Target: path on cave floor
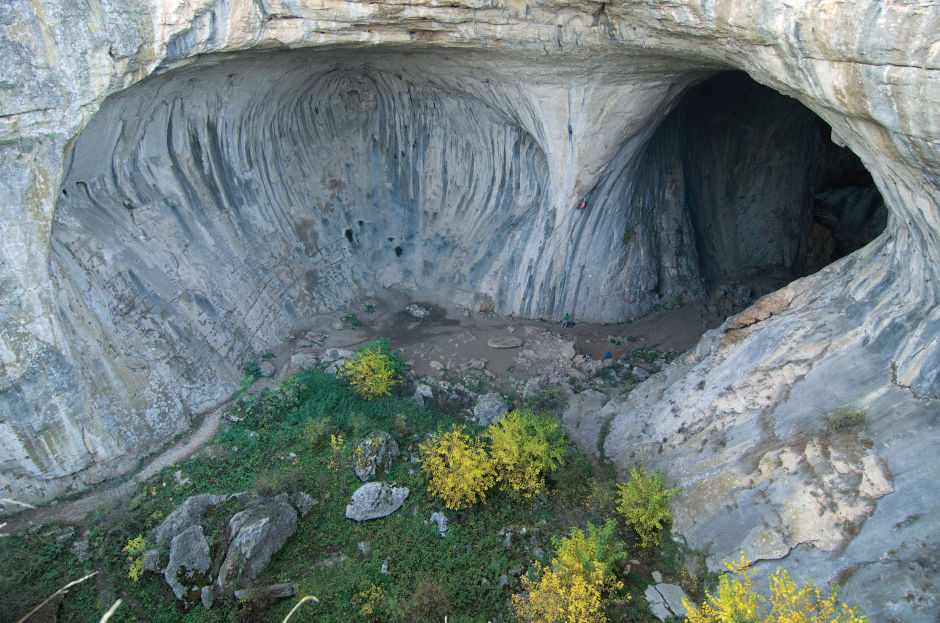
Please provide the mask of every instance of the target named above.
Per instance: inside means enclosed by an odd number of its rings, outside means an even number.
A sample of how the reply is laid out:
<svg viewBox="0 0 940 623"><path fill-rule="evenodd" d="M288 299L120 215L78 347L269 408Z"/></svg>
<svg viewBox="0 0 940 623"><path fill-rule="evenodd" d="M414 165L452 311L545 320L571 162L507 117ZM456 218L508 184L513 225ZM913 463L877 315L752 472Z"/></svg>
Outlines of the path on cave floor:
<svg viewBox="0 0 940 623"><path fill-rule="evenodd" d="M69 524L84 526L92 513L123 497L128 496L135 486L151 477L165 467L186 460L206 445L217 433L222 415L231 403L226 402L205 414L201 419L197 428L187 436L180 439L148 461L143 468L127 480L119 484L110 486L106 483L100 484L81 497L71 501L54 503L21 512L8 518L0 519L0 524L7 521L1 530L5 533L14 534L32 526L46 523Z"/></svg>

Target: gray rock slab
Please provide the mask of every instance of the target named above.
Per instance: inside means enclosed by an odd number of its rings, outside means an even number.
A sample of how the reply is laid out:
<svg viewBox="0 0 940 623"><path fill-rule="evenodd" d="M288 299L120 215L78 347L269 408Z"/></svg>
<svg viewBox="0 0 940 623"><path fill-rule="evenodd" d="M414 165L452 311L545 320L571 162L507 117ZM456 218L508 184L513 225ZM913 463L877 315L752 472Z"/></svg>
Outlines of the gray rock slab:
<svg viewBox="0 0 940 623"><path fill-rule="evenodd" d="M381 518L389 515L400 508L410 493L409 488L396 486L395 483L375 482L370 482L357 489L352 496L351 504L347 505L345 513L347 518L359 521Z"/></svg>
<svg viewBox="0 0 940 623"><path fill-rule="evenodd" d="M509 349L521 347L524 341L516 336L500 336L496 337L488 338L487 344L490 348L499 349Z"/></svg>
<svg viewBox="0 0 940 623"><path fill-rule="evenodd" d="M272 557L297 530L297 513L289 502L286 494L281 494L272 498L262 498L249 508L234 515L229 522L231 541L224 560L220 568L216 582L220 590L225 592L237 586L245 586L260 573Z"/></svg>
<svg viewBox="0 0 940 623"><path fill-rule="evenodd" d="M233 592L234 597L240 600L252 597L257 597L273 599L283 599L298 596L298 587L296 584L282 583L270 585L259 589L253 589L237 590Z"/></svg>
<svg viewBox="0 0 940 623"><path fill-rule="evenodd" d="M193 526L198 525L207 510L227 500L229 496L205 494L188 498L168 515L152 532L148 542L158 548L162 547L176 535Z"/></svg>
<svg viewBox="0 0 940 623"><path fill-rule="evenodd" d="M691 601L683 589L677 585L661 583L648 586L645 593L652 614L662 622L671 617L686 617L687 611L682 602L683 598Z"/></svg>
<svg viewBox="0 0 940 623"><path fill-rule="evenodd" d="M208 545L201 525L193 525L174 536L171 542L168 564L164 571L164 576L177 599L188 603L192 603L201 598L201 589L211 583L207 575L211 562Z"/></svg>

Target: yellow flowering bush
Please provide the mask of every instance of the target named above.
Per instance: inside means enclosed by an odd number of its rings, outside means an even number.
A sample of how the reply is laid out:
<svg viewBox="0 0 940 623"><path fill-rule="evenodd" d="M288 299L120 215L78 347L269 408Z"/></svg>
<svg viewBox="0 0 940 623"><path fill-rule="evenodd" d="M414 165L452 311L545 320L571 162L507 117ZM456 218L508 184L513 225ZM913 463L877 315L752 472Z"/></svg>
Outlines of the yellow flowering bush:
<svg viewBox="0 0 940 623"><path fill-rule="evenodd" d="M618 483L618 504L617 509L628 525L634 529L641 541L640 546L645 549L659 544L663 527L672 521L672 515L668 499L682 489L667 489L667 479L658 471L648 472L637 466L630 469L631 479L628 483Z"/></svg>
<svg viewBox="0 0 940 623"><path fill-rule="evenodd" d="M558 552L556 559L560 568L573 572L580 570L584 577L588 577L596 564L600 564L603 575L603 584L605 591L619 587L614 571L614 564L627 557L623 542L614 538L617 528L617 520L609 519L602 528L588 522L588 534L577 528L571 528L569 537L554 542Z"/></svg>
<svg viewBox="0 0 940 623"><path fill-rule="evenodd" d="M366 401L390 394L392 387L400 380L400 372L386 345L376 342L367 345L357 349L358 359L345 361L339 373L346 378L358 396Z"/></svg>
<svg viewBox="0 0 940 623"><path fill-rule="evenodd" d="M561 465L567 443L559 421L548 415L536 415L528 410L514 410L490 426L485 434L491 444L489 450L495 471L497 484L504 490L514 492L526 498L533 497L545 488L544 475Z"/></svg>
<svg viewBox="0 0 940 623"><path fill-rule="evenodd" d="M589 526L592 535L586 538L583 531L573 528L569 537L558 542L558 555L545 570L536 562L536 580L525 577L521 579L525 594L512 596L512 609L521 621L544 623L606 623L607 619L602 608L602 595L605 590L618 590L623 584L616 580L609 566L612 562L608 557L607 566L601 559L598 535L605 531ZM621 545L614 550L623 550ZM601 546L607 548L610 544Z"/></svg>
<svg viewBox="0 0 940 623"><path fill-rule="evenodd" d="M129 565L128 577L135 583L143 576L143 560L141 555L146 548L145 541L141 534L136 537L128 540L127 544L122 549L122 553L127 554L127 558Z"/></svg>
<svg viewBox="0 0 940 623"><path fill-rule="evenodd" d="M601 589L603 585L603 571L598 563L586 579L582 574L567 575L561 571L550 568L544 570L536 563L536 572L542 572L539 580L531 580L526 577L522 577L522 585L526 592L524 595L513 595L513 612L522 621L536 623L606 623L607 619L601 608Z"/></svg>
<svg viewBox="0 0 940 623"><path fill-rule="evenodd" d="M442 498L448 508L456 510L485 500L485 493L495 483L493 466L481 441L472 437L464 431L464 426L459 426L448 432L441 432L419 446L419 459L422 469L428 477L428 491Z"/></svg>
<svg viewBox="0 0 940 623"><path fill-rule="evenodd" d="M765 597L755 592L753 581L755 570L749 567L749 562L742 556L741 561L724 563L730 572L720 578L717 592L707 594L705 602L699 607L683 599L683 603L688 610L687 623L867 623L868 619L857 610L837 600L837 586L829 595L825 595L811 582L798 586L786 569L780 568L769 577L770 597Z"/></svg>

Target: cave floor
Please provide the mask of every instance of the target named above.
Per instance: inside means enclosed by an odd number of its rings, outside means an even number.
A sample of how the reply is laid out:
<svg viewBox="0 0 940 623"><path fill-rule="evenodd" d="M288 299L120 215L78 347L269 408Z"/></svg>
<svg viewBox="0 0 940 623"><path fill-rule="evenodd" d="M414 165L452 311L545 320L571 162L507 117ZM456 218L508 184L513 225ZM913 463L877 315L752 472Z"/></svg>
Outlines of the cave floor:
<svg viewBox="0 0 940 623"><path fill-rule="evenodd" d="M281 379L298 370L289 362L293 355L306 352L316 354L327 348L353 349L379 337L389 338L393 348L398 348L411 363L416 374L441 379L459 379L474 376L495 389L509 393L521 392L529 379L538 376L564 376L584 381L606 363L631 361L633 354L677 354L692 348L706 330L719 326L728 314L712 301L697 302L682 307L660 311L630 322L606 323L576 322L566 327L560 319L527 319L454 309L448 310L426 303L397 297L384 300L370 299L346 310L319 315L297 330L294 337L272 350L275 379ZM493 339L517 338L523 343L517 347L495 348L488 345ZM428 315L419 318L405 309L410 305L417 306Z"/></svg>

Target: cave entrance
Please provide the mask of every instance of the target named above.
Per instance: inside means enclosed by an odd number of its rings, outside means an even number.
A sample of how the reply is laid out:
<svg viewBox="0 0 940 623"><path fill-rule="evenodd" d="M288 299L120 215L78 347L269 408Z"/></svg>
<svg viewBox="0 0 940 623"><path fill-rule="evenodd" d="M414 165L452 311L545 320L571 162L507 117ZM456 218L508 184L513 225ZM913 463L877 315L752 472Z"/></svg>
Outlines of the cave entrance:
<svg viewBox="0 0 940 623"><path fill-rule="evenodd" d="M681 190L692 227L701 273L712 299L732 297L735 308L803 276L809 275L867 244L885 229L888 212L868 170L851 150L834 142L832 130L825 122L799 102L756 83L742 71L721 72L689 89L653 136L646 154L659 155L674 149L673 173L682 178Z"/></svg>

